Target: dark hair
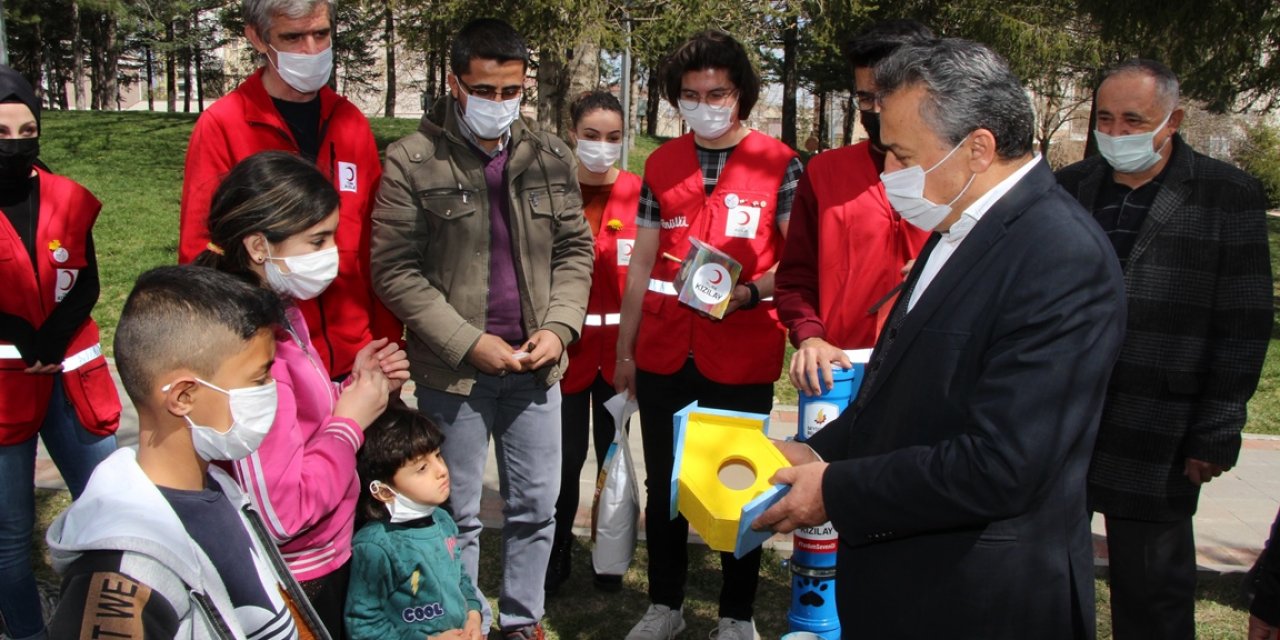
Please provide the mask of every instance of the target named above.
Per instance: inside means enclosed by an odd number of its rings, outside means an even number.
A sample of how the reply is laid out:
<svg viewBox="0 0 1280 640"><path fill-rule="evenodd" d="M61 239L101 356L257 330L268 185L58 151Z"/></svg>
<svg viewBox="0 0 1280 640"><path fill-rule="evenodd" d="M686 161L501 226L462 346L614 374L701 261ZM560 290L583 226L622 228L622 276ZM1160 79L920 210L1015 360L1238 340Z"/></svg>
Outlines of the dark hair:
<svg viewBox="0 0 1280 640"><path fill-rule="evenodd" d="M1168 66L1156 60L1144 58L1132 58L1106 70L1103 75L1103 82L1116 75L1134 73L1149 76L1155 81L1157 97L1162 105L1166 110L1171 111L1177 108L1180 93L1178 77Z"/></svg>
<svg viewBox="0 0 1280 640"><path fill-rule="evenodd" d="M386 411L369 426L365 433L365 440L358 455L357 468L361 485L359 508L360 515L369 520L388 520L389 515L383 503L372 496L368 486L375 480L390 485L397 471L409 461L439 450L445 437L430 419L414 410L403 407L388 407Z"/></svg>
<svg viewBox="0 0 1280 640"><path fill-rule="evenodd" d="M529 61L529 51L526 41L511 25L501 20L492 18L481 18L472 21L463 27L454 37L450 51L450 68L455 76L461 76L469 72L470 64L473 59L486 59L500 62L521 61L527 69Z"/></svg>
<svg viewBox="0 0 1280 640"><path fill-rule="evenodd" d="M688 72L714 68L725 69L738 92L738 117L743 120L748 118L759 97L761 79L741 44L728 34L717 30L708 30L692 37L677 48L665 61L661 72L667 101L674 107L678 108L678 102L682 87L683 76Z"/></svg>
<svg viewBox="0 0 1280 640"><path fill-rule="evenodd" d="M1019 158L1031 152L1034 127L1034 114L1030 101L1019 80L1012 72L1004 59L984 45L966 40L949 38L934 41L928 44L903 46L875 68L875 80L881 95L889 95L901 89L922 86L927 94L920 106L920 116L932 132L949 146L957 145L970 133L980 128L990 131L995 138L997 155L1003 159Z"/></svg>
<svg viewBox="0 0 1280 640"><path fill-rule="evenodd" d="M263 287L251 285L230 275L209 268L187 265L154 268L139 276L123 307L114 338L114 358L125 390L135 404L142 404L153 392L159 376L178 369L189 369L204 377L213 376L225 360L243 350L244 344L264 329L269 329L283 321L283 306L279 297Z"/></svg>
<svg viewBox="0 0 1280 640"><path fill-rule="evenodd" d="M260 279L250 267L250 258L242 240L249 235L261 232L270 243L279 243L320 223L338 208L340 199L331 182L311 162L291 153L280 151L266 151L249 156L233 167L214 192L206 224L212 247L198 255L194 263L233 274L253 284L261 284Z"/></svg>
<svg viewBox="0 0 1280 640"><path fill-rule="evenodd" d="M913 19L892 19L874 23L846 42L843 47L845 57L851 68L861 68L873 67L903 45L910 44L924 44L935 39L935 34L925 25Z"/></svg>
<svg viewBox="0 0 1280 640"><path fill-rule="evenodd" d="M614 112L622 116L623 110L619 100L610 92L600 89L582 93L572 104L570 109L572 126L576 128L582 118L588 114L601 109Z"/></svg>

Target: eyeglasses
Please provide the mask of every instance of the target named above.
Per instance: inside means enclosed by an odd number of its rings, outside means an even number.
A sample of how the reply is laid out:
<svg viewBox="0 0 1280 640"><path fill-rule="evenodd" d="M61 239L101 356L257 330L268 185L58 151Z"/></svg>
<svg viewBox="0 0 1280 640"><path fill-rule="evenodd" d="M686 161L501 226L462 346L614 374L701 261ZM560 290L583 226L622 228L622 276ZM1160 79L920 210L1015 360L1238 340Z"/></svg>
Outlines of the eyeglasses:
<svg viewBox="0 0 1280 640"><path fill-rule="evenodd" d="M515 99L521 96L523 92L523 86L509 86L499 89L495 87L482 85L474 88L465 83L461 78L456 78L459 85L465 89L468 94L482 99L494 101L499 99L505 101Z"/></svg>
<svg viewBox="0 0 1280 640"><path fill-rule="evenodd" d="M858 109L862 111L871 111L875 109L877 96L874 92L859 91L855 91L854 96Z"/></svg>
<svg viewBox="0 0 1280 640"><path fill-rule="evenodd" d="M700 104L704 103L711 107L717 108L726 106L735 101L738 93L737 89L716 89L709 92L704 96L693 90L682 90L678 99L678 103L681 109L687 111L694 111Z"/></svg>

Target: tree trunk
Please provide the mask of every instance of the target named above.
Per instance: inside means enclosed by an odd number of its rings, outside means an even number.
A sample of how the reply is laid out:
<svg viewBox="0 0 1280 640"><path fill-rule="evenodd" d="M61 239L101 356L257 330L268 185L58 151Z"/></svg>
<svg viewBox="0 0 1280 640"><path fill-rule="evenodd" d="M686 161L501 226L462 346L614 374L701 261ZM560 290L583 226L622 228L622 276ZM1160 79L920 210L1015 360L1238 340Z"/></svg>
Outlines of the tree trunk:
<svg viewBox="0 0 1280 640"><path fill-rule="evenodd" d="M170 114L176 112L177 84L176 68L177 64L177 57L174 45L176 38L174 21L170 20L166 25L166 38L168 46L166 53L166 99L167 109Z"/></svg>
<svg viewBox="0 0 1280 640"><path fill-rule="evenodd" d="M823 91L818 93L817 97L818 109L818 129L819 147L823 148L829 144L830 136L830 124L828 114L828 106L830 99L828 92Z"/></svg>
<svg viewBox="0 0 1280 640"><path fill-rule="evenodd" d="M397 78L395 48L395 25L394 14L391 0L384 0L384 47L386 51L386 83L384 117L395 118L395 112L397 96Z"/></svg>
<svg viewBox="0 0 1280 640"><path fill-rule="evenodd" d="M77 110L82 110L86 108L85 89L85 75L83 49L83 39L81 33L81 14L78 1L73 0L71 4L72 43L71 51L72 57L72 81L74 96L74 105Z"/></svg>
<svg viewBox="0 0 1280 640"><path fill-rule="evenodd" d="M796 20L791 18L785 28L783 34L783 56L782 79L783 88L782 105L781 141L792 149L796 148L797 107L796 96L798 85L797 60L798 38L798 29ZM826 139L822 138L820 144Z"/></svg>
<svg viewBox="0 0 1280 640"><path fill-rule="evenodd" d="M154 111L154 103L153 80L154 76L153 61L153 53L150 45L146 45L145 48L146 92L148 108L149 111Z"/></svg>
<svg viewBox="0 0 1280 640"><path fill-rule="evenodd" d="M91 27L89 35L90 79L90 108L95 111L102 108L101 97L103 93L101 86L103 81L102 74L102 62L103 52L101 46L101 28L95 12L90 12L88 17Z"/></svg>
<svg viewBox="0 0 1280 640"><path fill-rule="evenodd" d="M183 113L190 113L191 109L192 79L191 68L192 58L190 45L183 46L181 57L181 62L183 73Z"/></svg>
<svg viewBox="0 0 1280 640"><path fill-rule="evenodd" d="M596 90L600 83L600 51L598 43L593 40L582 40L574 50L574 54L568 65L567 91L564 95L559 110L557 133L562 139L566 139L572 127L571 107L574 100L583 93Z"/></svg>
<svg viewBox="0 0 1280 640"><path fill-rule="evenodd" d="M648 70L646 113L646 134L651 137L657 135L659 111L663 99L661 95L661 76L657 64L651 64Z"/></svg>
<svg viewBox="0 0 1280 640"><path fill-rule="evenodd" d="M537 76L537 122L544 131L558 132L559 110L562 105L568 84L568 69L563 59L564 53L547 48L540 52Z"/></svg>
<svg viewBox="0 0 1280 640"><path fill-rule="evenodd" d="M198 44L194 48L194 64L197 92L197 112L202 114L204 101L204 77L202 71L202 64L203 52Z"/></svg>
<svg viewBox="0 0 1280 640"><path fill-rule="evenodd" d="M115 18L112 14L104 12L103 19L103 36L102 40L104 53L102 60L103 72L103 79L102 86L104 94L101 100L104 109L114 108L119 111L118 72L118 63L120 56L120 49L116 41L117 25Z"/></svg>
<svg viewBox="0 0 1280 640"><path fill-rule="evenodd" d="M853 131L855 127L855 115L857 112L852 92L843 102L843 122L844 126L841 144L841 146L847 146L852 144Z"/></svg>

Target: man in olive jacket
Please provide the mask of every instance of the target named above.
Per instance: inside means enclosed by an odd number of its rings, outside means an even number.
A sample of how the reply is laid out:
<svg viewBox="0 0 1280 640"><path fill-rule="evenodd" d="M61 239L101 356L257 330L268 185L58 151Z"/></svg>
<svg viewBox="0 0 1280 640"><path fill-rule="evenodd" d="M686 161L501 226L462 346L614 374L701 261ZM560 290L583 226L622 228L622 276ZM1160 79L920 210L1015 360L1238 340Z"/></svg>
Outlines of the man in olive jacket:
<svg viewBox="0 0 1280 640"><path fill-rule="evenodd" d="M1248 401L1256 389L1271 332L1273 295L1263 191L1258 181L1236 168L1198 153L1177 134L1184 113L1178 104L1178 79L1164 64L1149 60L1130 60L1109 71L1097 91L1097 141L1100 154L1058 171L1057 181L1087 208L1110 238L1125 279L1128 311L1125 339L1110 381L1088 480L1090 509L1105 515L1110 570L1112 627L1115 638L1194 638L1196 558L1192 521L1201 486L1236 464Z"/></svg>
<svg viewBox="0 0 1280 640"><path fill-rule="evenodd" d="M498 20L482 19L465 26L452 44L450 90L440 127L424 115L419 131L390 145L372 219L371 262L375 292L408 328L408 351L420 411L434 420L447 435L441 451L452 475L450 509L459 526L461 554L474 584L478 585L479 504L490 435L496 444L504 506L504 565L498 622L506 638L542 638L543 580L551 547L560 474L560 378L566 364L565 347L578 337L588 299L593 257L593 238L583 214L572 151L563 141L531 128L518 118L529 49L515 29ZM486 628L493 617L483 596Z"/></svg>

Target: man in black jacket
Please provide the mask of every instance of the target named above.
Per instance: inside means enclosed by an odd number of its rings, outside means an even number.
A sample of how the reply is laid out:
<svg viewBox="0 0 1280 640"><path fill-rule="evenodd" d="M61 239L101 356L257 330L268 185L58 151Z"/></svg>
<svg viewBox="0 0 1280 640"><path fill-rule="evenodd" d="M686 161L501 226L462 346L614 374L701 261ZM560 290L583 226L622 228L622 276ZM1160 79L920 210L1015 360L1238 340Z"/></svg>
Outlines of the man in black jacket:
<svg viewBox="0 0 1280 640"><path fill-rule="evenodd" d="M1106 238L1082 207L1058 187L1046 162L1032 154L1033 109L1018 80L1001 59L981 44L945 39L929 45L904 47L875 68L881 93L881 139L887 151L883 179L890 202L906 221L934 232L920 254L876 346L856 403L804 445L783 442L778 446L796 466L778 471L773 480L791 485L790 494L755 523L783 531L831 520L839 534L837 603L842 624L869 638L1061 639L1094 637L1092 551L1085 497L1085 479L1110 371L1121 342L1124 318L1123 283Z"/></svg>
<svg viewBox="0 0 1280 640"><path fill-rule="evenodd" d="M1130 60L1109 71L1098 90L1096 139L1101 154L1065 168L1056 175L1061 185L1091 211L1110 238L1124 273L1128 299L1126 337L1110 382L1089 479L1090 508L1105 515L1109 553L1113 627L1116 639L1155 637L1169 639L1194 637L1195 548L1192 522L1201 486L1236 463L1249 399L1256 388L1272 325L1272 288L1263 190L1258 181L1236 168L1197 153L1177 135L1184 113L1178 106L1178 79L1163 63L1147 60Z"/></svg>

